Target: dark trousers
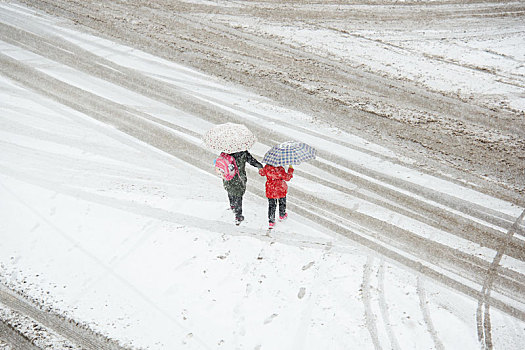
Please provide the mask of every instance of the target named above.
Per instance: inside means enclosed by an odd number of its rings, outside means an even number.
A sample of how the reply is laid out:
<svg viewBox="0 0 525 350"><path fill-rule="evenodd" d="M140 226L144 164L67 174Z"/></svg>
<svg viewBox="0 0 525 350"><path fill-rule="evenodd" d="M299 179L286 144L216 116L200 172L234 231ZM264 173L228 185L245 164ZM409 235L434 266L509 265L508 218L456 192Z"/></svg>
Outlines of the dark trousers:
<svg viewBox="0 0 525 350"><path fill-rule="evenodd" d="M228 194L228 195L230 206L234 212L235 213L235 217L238 218L242 217L242 196L232 196Z"/></svg>
<svg viewBox="0 0 525 350"><path fill-rule="evenodd" d="M268 216L269 222L275 222L275 214L277 206L277 203L279 203L279 216L282 217L286 214L286 197L281 197L283 198L276 199L272 198L268 198L269 207L268 208Z"/></svg>

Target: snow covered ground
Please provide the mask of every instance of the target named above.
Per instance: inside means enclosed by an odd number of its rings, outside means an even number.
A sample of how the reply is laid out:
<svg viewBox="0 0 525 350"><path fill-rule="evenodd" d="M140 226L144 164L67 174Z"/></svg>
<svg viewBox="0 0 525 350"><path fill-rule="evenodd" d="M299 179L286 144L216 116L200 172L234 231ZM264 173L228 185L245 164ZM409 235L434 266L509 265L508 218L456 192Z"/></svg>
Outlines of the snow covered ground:
<svg viewBox="0 0 525 350"><path fill-rule="evenodd" d="M479 349L479 308L489 308L476 298L428 275L428 267L479 292L486 283L472 280L446 265L394 246L392 251L421 265L421 271L340 234L303 212L312 211L379 243L382 230L375 232L362 221L351 223L352 218L326 215L323 200L376 220L383 220L400 229L491 264L498 251L419 220L413 209L395 209L399 204L378 205L379 195L361 187L353 176L390 188L431 206L444 206L425 197L425 191L453 197L453 203L476 205L492 216L512 224L525 208L479 192L445 174L438 177L418 171L413 161L390 150L325 125L304 114L277 106L271 101L201 73L117 43L76 31L67 23L7 2L0 3L0 21L3 33L0 48L0 223L0 283L38 303L42 308L66 316L130 348L163 349ZM153 92L145 94L110 76L110 72L148 78L181 93L172 97L209 105L262 131L252 153L260 160L278 133L310 143L321 151L319 162L328 166L344 159L367 171L357 171L336 163L347 175L340 177L312 164L299 165L290 185L290 218L268 236L263 183L254 169L248 169L250 188L244 199L245 222L236 228L221 181L212 174L213 155L199 139L216 121L178 108ZM525 341L524 300L500 291L504 303L518 312L513 316L506 307L490 307L490 326L482 332L497 349L518 349ZM525 263L519 256L504 256L500 264L522 287ZM482 220L456 207L448 211L505 235L509 231L488 219ZM0 321L12 318L10 309L0 301ZM320 201L302 204L303 197L294 197L294 189ZM518 220L516 241L523 246L523 224ZM97 71L84 68L90 60L106 66ZM316 182L313 174L348 191ZM379 180L375 174L383 174L394 180ZM132 122L140 122L142 130L136 131ZM52 348L66 347L59 339ZM43 50L31 34L42 39ZM21 29L16 36L7 26ZM69 54L79 61L63 59ZM395 187L402 182L410 187Z"/></svg>

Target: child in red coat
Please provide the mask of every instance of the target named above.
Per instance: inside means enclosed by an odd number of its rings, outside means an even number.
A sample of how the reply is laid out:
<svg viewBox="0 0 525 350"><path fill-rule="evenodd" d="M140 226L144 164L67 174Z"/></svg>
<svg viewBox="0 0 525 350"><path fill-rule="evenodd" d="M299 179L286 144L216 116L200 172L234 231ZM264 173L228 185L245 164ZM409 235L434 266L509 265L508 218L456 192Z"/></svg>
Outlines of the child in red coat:
<svg viewBox="0 0 525 350"><path fill-rule="evenodd" d="M288 172L286 172L283 166L276 167L266 164L263 168L259 170L259 175L267 177L266 186L266 196L268 199L269 205L268 210L269 228L272 229L275 224L275 214L277 206L277 201L279 204L279 214L280 220L284 220L287 218L286 207L286 198L288 186L285 181L289 181L293 176L293 167L289 165Z"/></svg>

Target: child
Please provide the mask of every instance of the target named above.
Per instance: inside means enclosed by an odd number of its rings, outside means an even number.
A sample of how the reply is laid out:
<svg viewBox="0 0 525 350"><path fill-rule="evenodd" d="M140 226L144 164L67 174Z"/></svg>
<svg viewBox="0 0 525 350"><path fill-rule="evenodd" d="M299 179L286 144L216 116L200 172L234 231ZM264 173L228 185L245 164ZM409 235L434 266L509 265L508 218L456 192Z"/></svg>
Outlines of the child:
<svg viewBox="0 0 525 350"><path fill-rule="evenodd" d="M238 174L232 179L228 181L223 180L223 185L228 194L231 209L232 209L235 215L235 224L238 225L244 220L242 209L243 196L246 190L247 176L245 167L247 163L262 170L263 165L258 161L247 151L242 151L240 152L232 153L230 154L235 160L238 170Z"/></svg>
<svg viewBox="0 0 525 350"><path fill-rule="evenodd" d="M266 186L266 196L268 199L269 205L268 209L269 229L272 229L275 225L275 214L278 201L279 204L279 216L280 220L284 220L287 218L286 207L286 198L288 186L285 181L289 181L293 176L294 168L290 165L287 173L282 166L276 167L266 164L263 168L259 170L259 175L267 177Z"/></svg>

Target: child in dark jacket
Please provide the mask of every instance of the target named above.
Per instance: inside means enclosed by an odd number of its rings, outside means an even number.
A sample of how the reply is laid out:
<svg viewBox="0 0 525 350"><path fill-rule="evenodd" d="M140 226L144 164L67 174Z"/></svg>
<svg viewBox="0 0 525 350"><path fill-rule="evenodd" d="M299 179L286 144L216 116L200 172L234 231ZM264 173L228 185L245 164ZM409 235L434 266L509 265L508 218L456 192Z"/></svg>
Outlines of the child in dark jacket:
<svg viewBox="0 0 525 350"><path fill-rule="evenodd" d="M279 204L279 216L280 220L285 220L288 216L286 212L286 198L288 186L285 181L289 181L293 176L294 167L289 166L287 173L283 166L276 167L266 164L263 168L259 170L259 175L267 177L266 186L266 196L268 199L269 205L268 210L269 228L272 229L275 225L275 214L278 202Z"/></svg>
<svg viewBox="0 0 525 350"><path fill-rule="evenodd" d="M228 181L223 180L223 185L227 192L231 208L235 214L235 222L238 226L244 219L242 208L243 194L244 196L246 190L247 176L245 167L247 163L262 170L263 165L258 161L247 151L242 151L240 152L232 153L230 154L235 160L238 170L238 174L232 179Z"/></svg>

